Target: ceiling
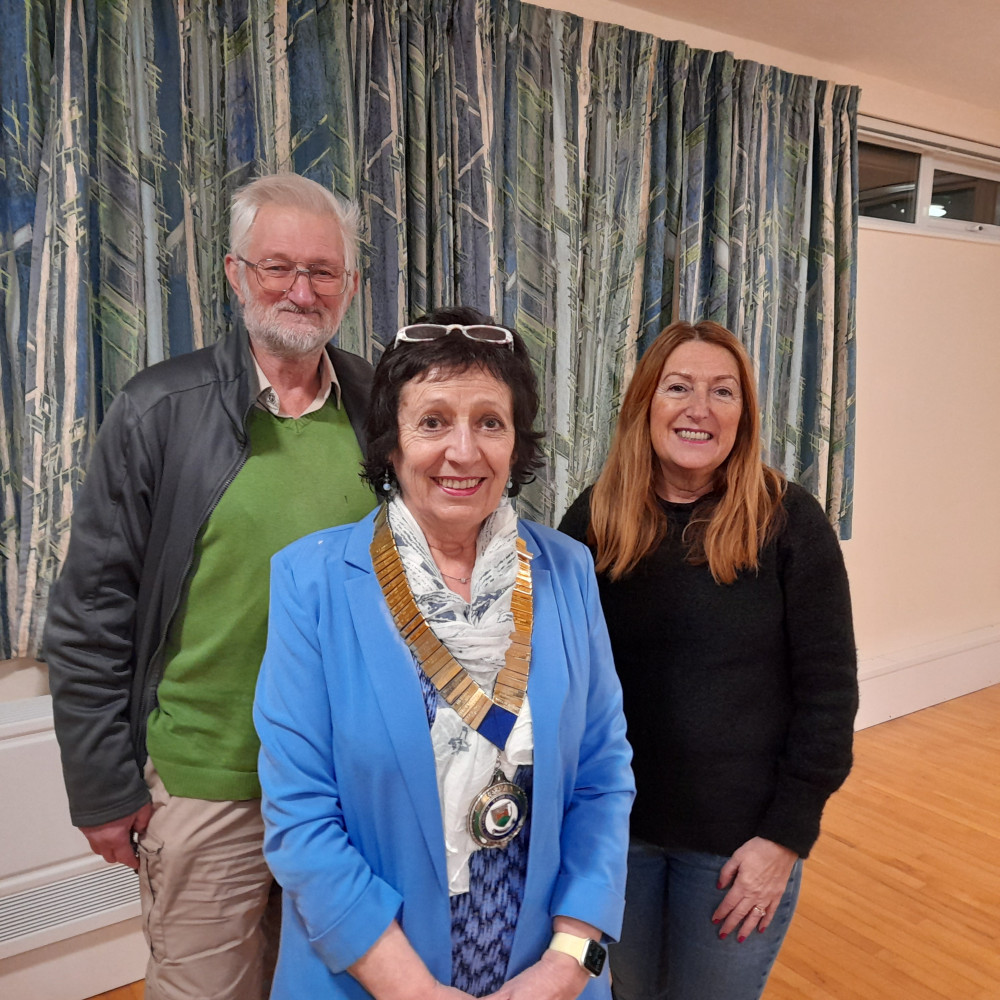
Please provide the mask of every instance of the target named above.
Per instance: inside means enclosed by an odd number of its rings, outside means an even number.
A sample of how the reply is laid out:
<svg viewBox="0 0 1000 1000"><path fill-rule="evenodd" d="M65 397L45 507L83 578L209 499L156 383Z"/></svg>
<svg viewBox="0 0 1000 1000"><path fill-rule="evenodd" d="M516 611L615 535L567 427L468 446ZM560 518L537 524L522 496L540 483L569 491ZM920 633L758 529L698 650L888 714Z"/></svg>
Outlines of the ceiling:
<svg viewBox="0 0 1000 1000"><path fill-rule="evenodd" d="M830 0L622 0L630 6L841 65L943 96L995 110L1000 109L1000 0Z"/></svg>

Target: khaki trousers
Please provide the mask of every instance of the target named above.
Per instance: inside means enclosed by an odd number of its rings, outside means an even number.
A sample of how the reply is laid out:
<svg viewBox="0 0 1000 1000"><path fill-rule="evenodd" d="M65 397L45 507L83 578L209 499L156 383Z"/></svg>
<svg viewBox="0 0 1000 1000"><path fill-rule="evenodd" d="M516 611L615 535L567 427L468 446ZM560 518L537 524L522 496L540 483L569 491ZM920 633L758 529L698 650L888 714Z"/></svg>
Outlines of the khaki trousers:
<svg viewBox="0 0 1000 1000"><path fill-rule="evenodd" d="M145 1000L266 1000L275 963L280 925L280 894L262 855L263 827L259 800L218 802L170 796L151 762L147 762L145 776L153 801L153 813L146 833L139 839L140 886L144 931L150 951L145 987Z"/></svg>

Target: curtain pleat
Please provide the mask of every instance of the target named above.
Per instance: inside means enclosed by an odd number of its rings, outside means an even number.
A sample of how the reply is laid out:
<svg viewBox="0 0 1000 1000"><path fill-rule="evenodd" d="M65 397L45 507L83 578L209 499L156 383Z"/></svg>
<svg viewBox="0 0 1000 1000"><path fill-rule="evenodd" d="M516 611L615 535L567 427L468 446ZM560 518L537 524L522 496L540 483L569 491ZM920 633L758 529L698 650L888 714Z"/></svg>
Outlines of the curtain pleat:
<svg viewBox="0 0 1000 1000"><path fill-rule="evenodd" d="M53 82L47 109L37 187L23 353L23 436L20 442L21 487L17 585L14 595L4 594L12 620L12 647L15 655L34 650L44 614L48 591L64 555L73 496L82 478L85 458L99 418L101 401L91 334L91 262L90 217L93 206L91 145L88 134L92 101L93 26L86 26L81 3L65 0L53 21Z"/></svg>
<svg viewBox="0 0 1000 1000"><path fill-rule="evenodd" d="M26 406L27 323L31 290L32 250L43 149L43 138L46 134L53 55L52 27L43 0L29 0L24 5L0 4L0 247L0 409L0 657L17 645L22 567L18 557L25 490L26 441L29 434Z"/></svg>
<svg viewBox="0 0 1000 1000"><path fill-rule="evenodd" d="M48 592L65 548L73 499L105 408L133 373L160 359L213 343L233 319L222 264L228 245L228 203L236 188L260 173L292 169L360 202L362 214L361 292L340 329L341 345L375 360L400 324L437 305L456 301L488 312L522 332L539 375L548 462L519 500L524 515L551 523L602 467L621 399L638 358L660 330L674 319L715 318L741 336L758 368L768 460L819 495L843 536L849 533L853 468L857 91L514 0L339 0L173 0L30 0L0 10L0 265L3 353L0 363L0 556L0 656L36 653Z"/></svg>

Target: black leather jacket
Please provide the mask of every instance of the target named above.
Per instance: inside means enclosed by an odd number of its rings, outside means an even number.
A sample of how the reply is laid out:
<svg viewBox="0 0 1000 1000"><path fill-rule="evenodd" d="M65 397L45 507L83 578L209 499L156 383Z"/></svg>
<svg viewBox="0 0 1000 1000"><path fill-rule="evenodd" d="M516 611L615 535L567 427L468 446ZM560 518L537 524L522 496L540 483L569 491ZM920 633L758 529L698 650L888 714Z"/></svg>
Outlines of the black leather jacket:
<svg viewBox="0 0 1000 1000"><path fill-rule="evenodd" d="M146 757L145 732L162 672L164 642L183 593L199 530L248 457L250 447L245 421L254 403L257 381L246 332L239 328L210 347L152 366L133 377L112 404L100 429L84 484L76 497L68 551L60 576L51 589L43 645L72 820L78 826L95 826L132 814L150 799L141 771ZM364 359L329 346L342 400L363 452L367 443L364 430L373 369Z"/></svg>

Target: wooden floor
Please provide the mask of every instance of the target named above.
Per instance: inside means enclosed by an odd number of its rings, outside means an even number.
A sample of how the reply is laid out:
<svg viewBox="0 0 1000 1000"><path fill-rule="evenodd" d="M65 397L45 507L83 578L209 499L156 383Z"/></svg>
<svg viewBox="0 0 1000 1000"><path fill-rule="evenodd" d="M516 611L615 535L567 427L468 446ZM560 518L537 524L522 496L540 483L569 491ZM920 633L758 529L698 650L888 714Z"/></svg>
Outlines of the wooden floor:
<svg viewBox="0 0 1000 1000"><path fill-rule="evenodd" d="M107 992L103 993L92 999L94 1000L143 1000L144 996L144 986L142 981Z"/></svg>
<svg viewBox="0 0 1000 1000"><path fill-rule="evenodd" d="M806 865L798 911L764 996L768 1000L999 1000L1000 990L1000 685L857 733L855 766L845 786L831 799L824 816L823 833Z"/></svg>
<svg viewBox="0 0 1000 1000"><path fill-rule="evenodd" d="M848 781L827 807L822 835L806 866L799 908L763 1000L1000 1000L1000 729L1000 689L999 685L858 733L856 743L856 765ZM101 995L100 1000L143 1000L141 982Z"/></svg>

